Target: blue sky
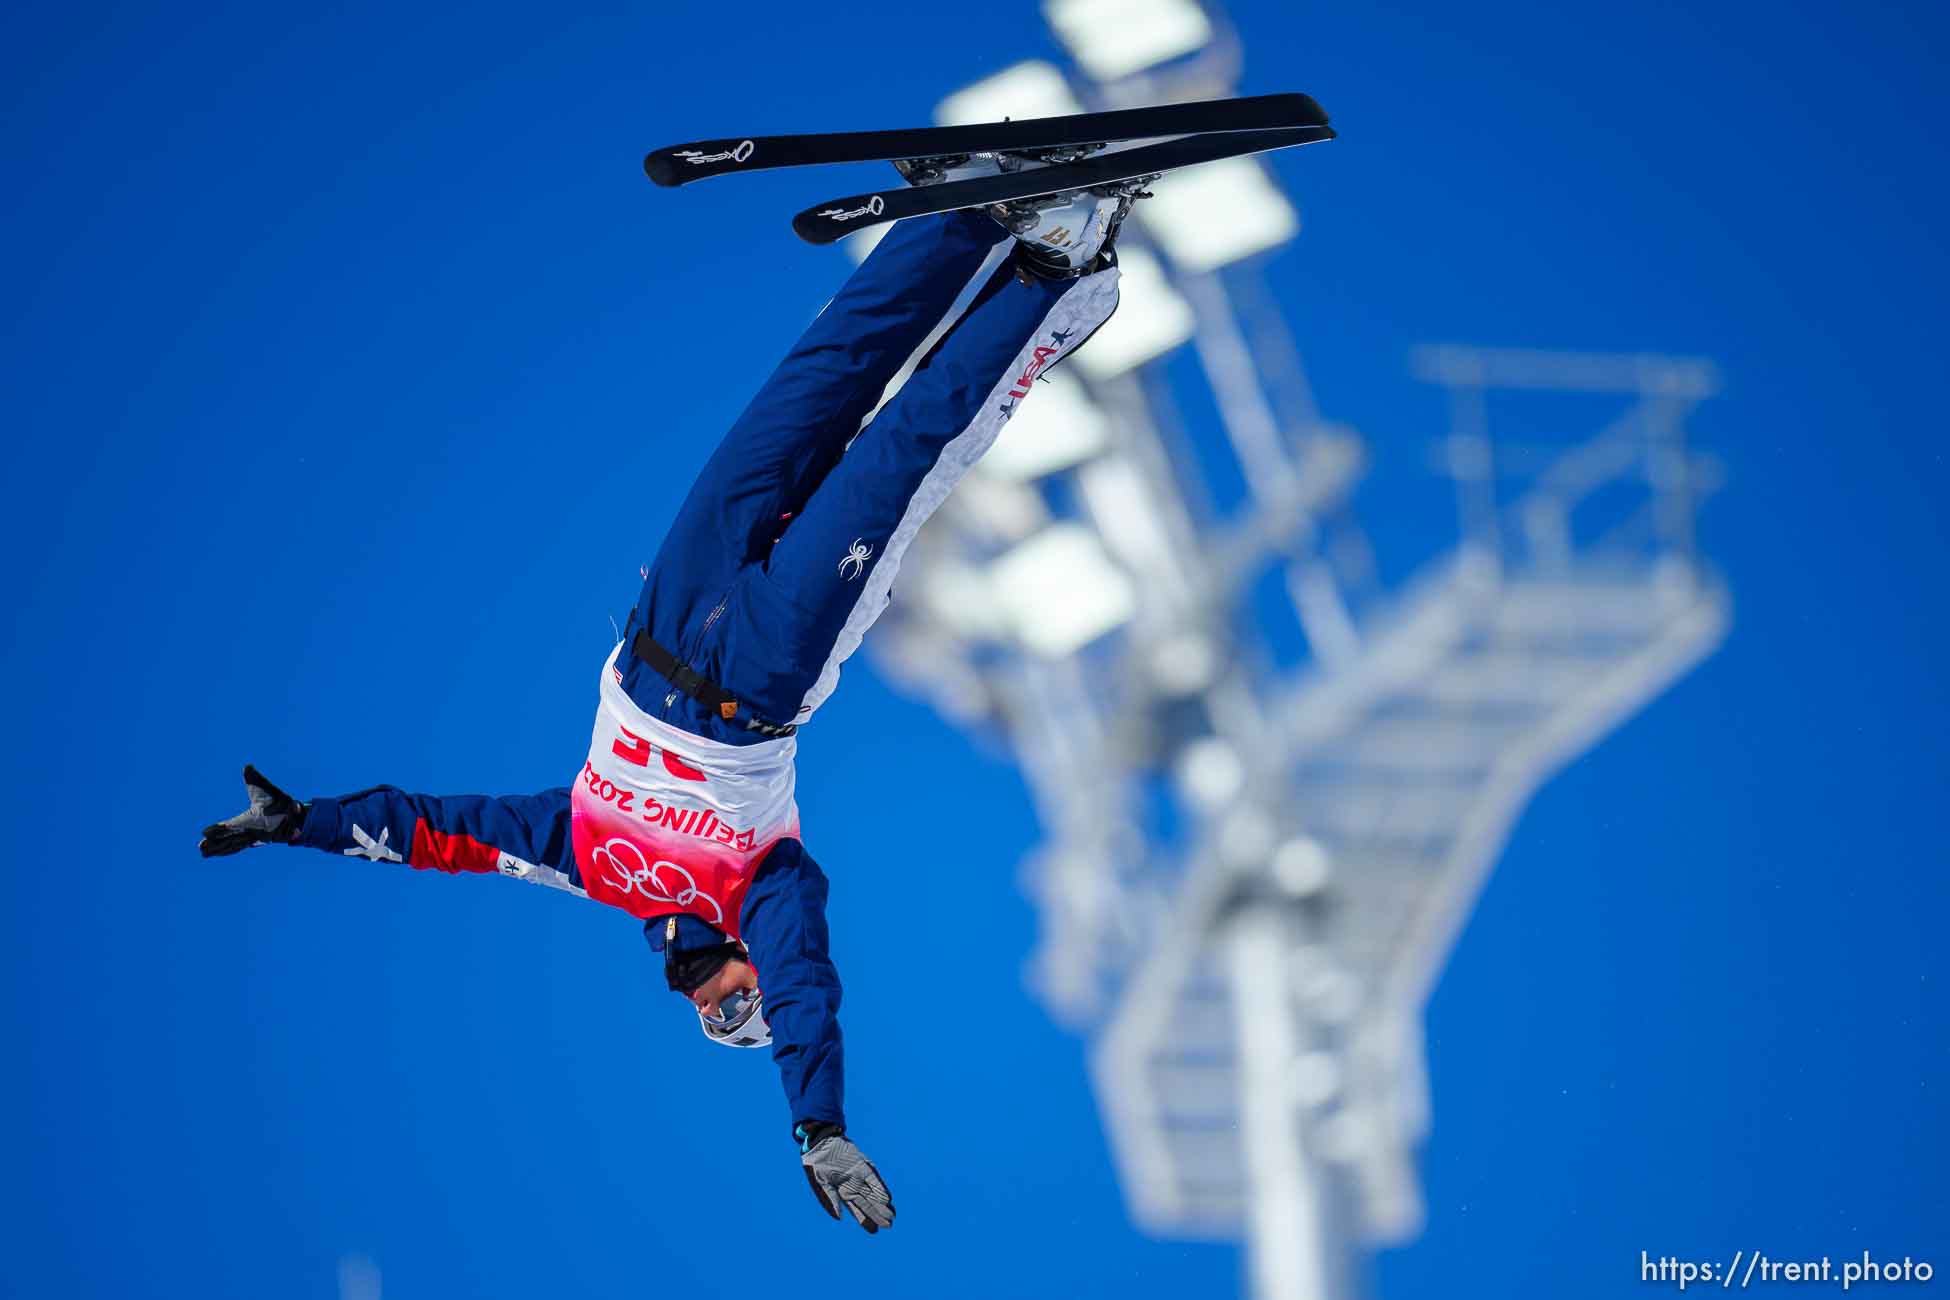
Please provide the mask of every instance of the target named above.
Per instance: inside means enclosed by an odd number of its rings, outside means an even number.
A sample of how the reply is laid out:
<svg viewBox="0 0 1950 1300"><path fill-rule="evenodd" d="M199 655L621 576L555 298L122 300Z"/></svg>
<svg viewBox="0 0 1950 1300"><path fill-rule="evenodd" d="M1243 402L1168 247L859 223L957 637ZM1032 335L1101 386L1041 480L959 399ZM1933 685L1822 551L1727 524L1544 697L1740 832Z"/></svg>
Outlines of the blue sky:
<svg viewBox="0 0 1950 1300"><path fill-rule="evenodd" d="M14 578L5 819L17 856L5 926L8 1291L21 1296L333 1296L342 1256L375 1260L388 1295L1210 1295L1236 1285L1233 1248L1144 1239L1126 1223L1074 1040L1050 1026L1019 979L1034 929L1014 868L1036 833L1018 777L860 666L803 747L800 806L833 885L833 933L848 986L850 1112L902 1207L898 1229L871 1241L820 1216L799 1177L770 1067L703 1047L625 918L547 891L269 851L207 864L193 854L195 828L233 808L245 759L303 794L389 783L444 792L528 790L567 782L585 746L597 669L666 519L717 436L847 266L790 236L789 213L878 172L765 175L662 193L636 170L650 145L735 132L879 127L924 120L941 94L1051 45L1028 3L975 12L474 7L123 6L25 13L0 47L9 275L0 308ZM1304 206L1306 232L1268 265L1329 414L1362 428L1385 467L1419 464L1442 410L1403 364L1422 340L1710 355L1728 381L1694 426L1732 475L1702 531L1736 598L1735 631L1720 654L1545 789L1523 819L1431 1004L1427 1232L1375 1264L1381 1294L1631 1295L1640 1253L1950 1256L1945 1005L1945 456L1937 369L1949 276L1940 226L1942 10L1918 4L1530 6L1497 0L1465 8L1239 4L1248 93L1304 88L1330 108L1344 138L1274 162ZM1360 500L1386 546L1427 554L1452 524L1404 509L1384 471Z"/></svg>

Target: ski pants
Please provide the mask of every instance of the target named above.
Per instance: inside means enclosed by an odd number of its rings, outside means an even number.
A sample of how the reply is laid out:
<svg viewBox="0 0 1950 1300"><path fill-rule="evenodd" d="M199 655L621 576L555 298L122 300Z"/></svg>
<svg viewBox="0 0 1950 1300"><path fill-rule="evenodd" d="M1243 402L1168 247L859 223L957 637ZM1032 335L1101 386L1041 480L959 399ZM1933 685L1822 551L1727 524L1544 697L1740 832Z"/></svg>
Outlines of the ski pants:
<svg viewBox="0 0 1950 1300"><path fill-rule="evenodd" d="M745 721L746 713L775 725L803 724L830 694L840 668L886 605L902 556L923 523L991 444L1020 401L1033 399L1033 378L1080 346L1108 317L1118 301L1115 267L1067 281L1045 281L1015 271L1007 232L980 212L958 212L896 223L762 386L706 465L670 528L640 593L617 662L626 691L647 714L728 744L766 740ZM738 721L724 719L630 652L639 627L686 666L738 698ZM889 385L911 361L916 369L862 428Z"/></svg>

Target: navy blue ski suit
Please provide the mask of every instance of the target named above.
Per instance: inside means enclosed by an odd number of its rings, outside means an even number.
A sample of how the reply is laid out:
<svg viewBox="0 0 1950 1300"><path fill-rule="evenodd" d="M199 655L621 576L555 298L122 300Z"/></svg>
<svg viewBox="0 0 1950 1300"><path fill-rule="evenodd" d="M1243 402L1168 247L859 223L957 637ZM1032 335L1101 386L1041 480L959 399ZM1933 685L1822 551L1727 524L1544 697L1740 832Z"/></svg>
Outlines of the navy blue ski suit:
<svg viewBox="0 0 1950 1300"><path fill-rule="evenodd" d="M683 732L725 745L758 745L804 723L832 691L840 667L888 601L895 572L914 533L993 440L1041 371L1075 350L1111 314L1117 299L1115 268L1063 282L1038 279L1016 269L1006 231L983 214L964 212L898 223L818 316L729 431L674 520L643 585L612 668L636 709ZM584 893L591 864L576 860L568 786L520 796L426 796L380 787L312 802L298 842L319 849L448 871L501 872ZM828 951L825 875L796 834L775 842L750 877L737 926L760 977L791 1121L844 1124L839 979ZM630 649L639 630L738 702L735 716L700 699ZM723 941L714 929L686 920L678 944ZM912 363L913 373L865 424L897 376ZM665 925L647 919L645 930L660 947Z"/></svg>

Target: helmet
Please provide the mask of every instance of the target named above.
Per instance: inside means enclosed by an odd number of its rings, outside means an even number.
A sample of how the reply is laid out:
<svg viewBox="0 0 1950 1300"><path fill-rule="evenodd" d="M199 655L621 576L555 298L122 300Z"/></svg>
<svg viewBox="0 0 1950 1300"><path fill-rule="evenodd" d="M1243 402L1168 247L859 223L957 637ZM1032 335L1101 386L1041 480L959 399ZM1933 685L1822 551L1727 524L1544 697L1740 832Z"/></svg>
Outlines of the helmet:
<svg viewBox="0 0 1950 1300"><path fill-rule="evenodd" d="M762 993L754 991L749 994L737 991L729 995L720 1003L720 1015L713 1017L700 1008L698 1014L703 1032L710 1041L728 1046L753 1048L768 1046L771 1041L771 1032L762 1012Z"/></svg>

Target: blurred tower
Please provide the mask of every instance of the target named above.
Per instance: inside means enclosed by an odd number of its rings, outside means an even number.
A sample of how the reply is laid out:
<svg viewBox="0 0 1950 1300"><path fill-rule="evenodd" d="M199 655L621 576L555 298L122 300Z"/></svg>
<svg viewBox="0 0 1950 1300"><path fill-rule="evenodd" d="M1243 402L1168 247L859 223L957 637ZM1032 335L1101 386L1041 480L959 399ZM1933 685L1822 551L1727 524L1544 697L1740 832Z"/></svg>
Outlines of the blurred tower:
<svg viewBox="0 0 1950 1300"><path fill-rule="evenodd" d="M1026 773L1046 838L1023 868L1043 920L1032 980L1053 1014L1091 1036L1094 1081L1134 1218L1156 1233L1245 1240L1252 1291L1264 1300L1346 1296L1359 1290L1361 1246L1413 1236L1423 1213L1412 1154L1429 1126L1420 1016L1434 980L1520 809L1542 782L1713 650L1729 622L1726 594L1695 553L1691 523L1711 472L1684 448L1685 415L1715 388L1711 367L1696 361L1429 348L1414 358L1418 376L1448 389L1453 425L1442 446L1462 517L1460 544L1396 590L1382 591L1349 499L1366 461L1363 440L1316 410L1296 349L1253 261L1298 234L1298 214L1262 161L1236 160L1166 177L1120 240L1125 302L1110 324L1036 394L917 542L872 644L885 668L977 734L1004 739ZM1241 43L1217 11L1192 0L1046 0L1045 13L1076 65L1020 64L944 100L941 121L982 121L1235 94ZM1489 415L1566 400L1612 418L1580 441L1528 448L1492 432ZM1188 435L1194 404L1209 405L1223 439Z"/></svg>

